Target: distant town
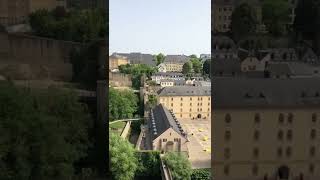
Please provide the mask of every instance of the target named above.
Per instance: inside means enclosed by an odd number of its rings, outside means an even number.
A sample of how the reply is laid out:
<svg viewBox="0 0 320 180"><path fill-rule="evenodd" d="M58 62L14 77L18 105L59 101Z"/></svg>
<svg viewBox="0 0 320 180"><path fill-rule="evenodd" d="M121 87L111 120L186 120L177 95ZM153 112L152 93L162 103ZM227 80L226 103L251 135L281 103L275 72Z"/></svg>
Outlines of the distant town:
<svg viewBox="0 0 320 180"><path fill-rule="evenodd" d="M111 133L115 132L119 132L121 137L129 139L130 143L133 144L136 150L142 152L158 152L161 166L158 173L153 178L162 176L166 179L172 178L173 171L179 171L170 167L170 161L166 160L169 152L177 152L190 162L190 168L194 169L194 177L197 173L202 172L206 175L205 179L210 177L209 171L211 164L211 91L210 68L211 54L202 54L198 57L195 55L188 56L184 55L165 55L161 53L155 55L139 53L113 53L109 58L109 87L120 94L126 92L136 93L139 98L137 101L140 108L141 112L120 118L128 118L129 120L118 121L112 117L119 113L112 110L117 108L111 102L117 102L118 96L110 97L109 102L111 107L110 122ZM186 171L193 172L186 167ZM139 124L138 129L134 127ZM141 119L140 122L135 120Z"/></svg>

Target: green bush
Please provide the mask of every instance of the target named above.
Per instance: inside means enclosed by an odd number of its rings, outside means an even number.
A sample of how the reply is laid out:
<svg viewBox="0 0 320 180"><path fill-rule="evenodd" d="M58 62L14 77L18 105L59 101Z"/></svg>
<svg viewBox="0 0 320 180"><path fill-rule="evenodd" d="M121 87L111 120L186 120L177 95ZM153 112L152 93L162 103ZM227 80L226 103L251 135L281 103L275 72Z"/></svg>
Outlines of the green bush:
<svg viewBox="0 0 320 180"><path fill-rule="evenodd" d="M210 170L212 169L194 169L193 171L192 169L191 180L209 180L211 179L211 175Z"/></svg>

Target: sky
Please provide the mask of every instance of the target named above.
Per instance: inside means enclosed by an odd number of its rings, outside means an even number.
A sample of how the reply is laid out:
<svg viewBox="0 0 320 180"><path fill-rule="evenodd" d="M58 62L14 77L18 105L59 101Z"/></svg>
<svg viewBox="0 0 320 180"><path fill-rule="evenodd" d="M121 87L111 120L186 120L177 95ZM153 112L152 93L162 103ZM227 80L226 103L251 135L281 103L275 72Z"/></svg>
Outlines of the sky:
<svg viewBox="0 0 320 180"><path fill-rule="evenodd" d="M124 53L137 52L155 54L161 53L168 54L182 54L189 55L194 54L198 55L211 53L210 45L211 39L211 0L109 0L109 53L117 52Z"/></svg>

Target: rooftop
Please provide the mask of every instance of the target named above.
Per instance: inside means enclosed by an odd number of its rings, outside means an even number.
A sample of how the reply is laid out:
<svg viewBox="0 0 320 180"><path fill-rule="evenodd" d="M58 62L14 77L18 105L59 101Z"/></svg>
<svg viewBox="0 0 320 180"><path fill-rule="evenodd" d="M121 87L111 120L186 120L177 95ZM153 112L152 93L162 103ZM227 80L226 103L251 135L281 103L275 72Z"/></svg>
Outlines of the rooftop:
<svg viewBox="0 0 320 180"><path fill-rule="evenodd" d="M159 96L211 96L211 87L209 86L200 86L196 87L194 86L174 86L172 87L166 87L162 89L158 92Z"/></svg>

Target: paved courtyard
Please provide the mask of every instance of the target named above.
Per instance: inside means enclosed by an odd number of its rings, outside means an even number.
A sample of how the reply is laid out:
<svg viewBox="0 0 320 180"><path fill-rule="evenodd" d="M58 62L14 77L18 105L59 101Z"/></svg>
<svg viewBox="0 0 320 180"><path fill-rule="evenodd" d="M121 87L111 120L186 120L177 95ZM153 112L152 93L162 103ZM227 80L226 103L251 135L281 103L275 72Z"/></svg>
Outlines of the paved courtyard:
<svg viewBox="0 0 320 180"><path fill-rule="evenodd" d="M188 144L189 155L189 159L191 163L193 168L210 168L211 166L211 121L205 120L192 120L182 119L184 120L180 120L180 122L183 128L188 134L188 138L190 142Z"/></svg>

